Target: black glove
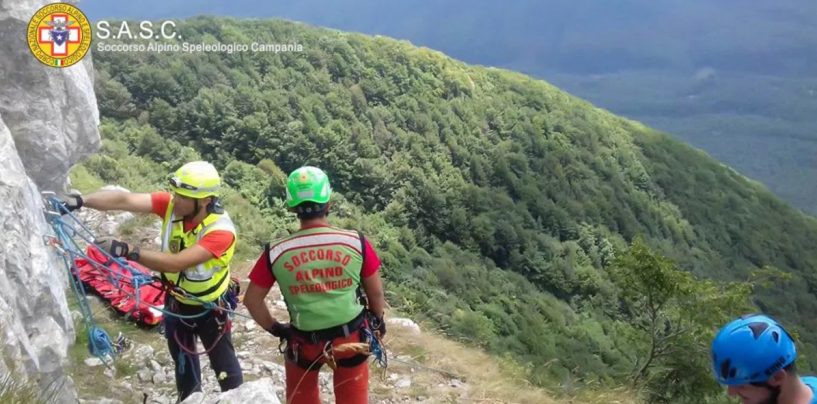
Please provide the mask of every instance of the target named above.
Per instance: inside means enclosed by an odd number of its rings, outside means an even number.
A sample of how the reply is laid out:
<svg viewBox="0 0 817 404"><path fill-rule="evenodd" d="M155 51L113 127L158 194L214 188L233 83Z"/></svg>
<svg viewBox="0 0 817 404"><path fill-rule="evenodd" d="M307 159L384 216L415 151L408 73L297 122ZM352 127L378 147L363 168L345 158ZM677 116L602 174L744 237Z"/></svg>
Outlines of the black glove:
<svg viewBox="0 0 817 404"><path fill-rule="evenodd" d="M371 330L379 332L378 338L382 339L386 333L386 325L384 320L382 316L379 317L372 313L370 319L370 324Z"/></svg>
<svg viewBox="0 0 817 404"><path fill-rule="evenodd" d="M71 193L60 199L59 213L63 214L67 212L72 212L81 208L84 202L80 194L76 193Z"/></svg>
<svg viewBox="0 0 817 404"><path fill-rule="evenodd" d="M276 321L267 331L274 336L280 338L285 339L289 339L291 335L292 331L292 327L291 327L290 323L281 323Z"/></svg>
<svg viewBox="0 0 817 404"><path fill-rule="evenodd" d="M103 237L95 240L94 242L100 249L109 253L112 257L116 258L123 257L129 260L135 261L138 260L140 251L139 246L131 249L127 243L117 240L112 237Z"/></svg>

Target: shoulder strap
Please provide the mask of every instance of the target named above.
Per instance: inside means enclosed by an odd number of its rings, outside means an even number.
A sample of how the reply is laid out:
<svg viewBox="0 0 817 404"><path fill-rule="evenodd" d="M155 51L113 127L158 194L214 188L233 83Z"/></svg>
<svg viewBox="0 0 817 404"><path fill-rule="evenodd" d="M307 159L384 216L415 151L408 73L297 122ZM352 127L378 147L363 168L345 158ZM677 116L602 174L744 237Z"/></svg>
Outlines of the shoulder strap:
<svg viewBox="0 0 817 404"><path fill-rule="evenodd" d="M362 275L361 277L361 282L358 286L357 291L357 297L360 304L364 306L364 309L368 310L368 299L362 287ZM361 250L361 273L365 267L366 249L365 238L362 232L357 231L360 240Z"/></svg>
<svg viewBox="0 0 817 404"><path fill-rule="evenodd" d="M365 250L366 252L365 245L365 238L362 232L358 231L356 231L358 235L360 242L360 249L362 258L361 259L362 264L361 269L362 270L365 266L365 257L366 259Z"/></svg>
<svg viewBox="0 0 817 404"><path fill-rule="evenodd" d="M264 251L264 255L266 263L268 270L272 273L273 271L271 259L270 254L270 244L269 242L265 244Z"/></svg>

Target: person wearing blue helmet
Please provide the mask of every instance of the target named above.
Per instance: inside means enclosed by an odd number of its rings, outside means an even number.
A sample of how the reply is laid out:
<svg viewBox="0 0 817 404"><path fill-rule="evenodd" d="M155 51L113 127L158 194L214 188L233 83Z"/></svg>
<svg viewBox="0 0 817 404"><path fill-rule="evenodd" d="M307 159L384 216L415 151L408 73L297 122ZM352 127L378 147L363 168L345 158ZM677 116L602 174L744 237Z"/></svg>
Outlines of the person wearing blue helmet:
<svg viewBox="0 0 817 404"><path fill-rule="evenodd" d="M712 343L711 350L712 365L718 383L728 386L728 396L738 396L744 404L817 404L817 377L798 377L795 362L797 355L796 346L790 334L774 318L761 314L751 314L735 319L720 329Z"/></svg>

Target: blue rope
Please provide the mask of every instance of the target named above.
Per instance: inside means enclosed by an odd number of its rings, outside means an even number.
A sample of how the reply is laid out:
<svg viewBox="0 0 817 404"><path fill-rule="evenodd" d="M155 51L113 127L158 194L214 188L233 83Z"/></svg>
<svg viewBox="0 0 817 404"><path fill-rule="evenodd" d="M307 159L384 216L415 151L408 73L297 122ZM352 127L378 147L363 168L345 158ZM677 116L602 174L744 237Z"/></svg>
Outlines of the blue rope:
<svg viewBox="0 0 817 404"><path fill-rule="evenodd" d="M184 351L180 350L179 352L178 359L179 364L178 369L179 375L183 375L185 374L186 354Z"/></svg>
<svg viewBox="0 0 817 404"><path fill-rule="evenodd" d="M89 331L89 351L95 356L102 358L109 355L112 356L116 351L114 347L114 344L105 330L99 327L95 326Z"/></svg>
<svg viewBox="0 0 817 404"><path fill-rule="evenodd" d="M71 256L72 261L77 257L85 260L107 277L108 282L121 292L139 302L137 294L140 286L153 283L154 278L132 267L125 259L111 256L107 251L99 250L110 260L114 260L130 273L132 282L136 293L130 293L124 290L119 286L123 276L113 271L105 265L99 263L85 254L77 242L69 233L80 238L89 244L93 244L95 238L90 230L72 213L63 208L59 199L49 196L48 201L53 210L70 217L73 221L79 224L81 229L85 231L86 235L57 215L50 215L49 221L57 234L60 245L69 246L66 250ZM183 315L171 312L159 307L143 302L144 304L165 315L183 319L193 319L205 316L217 307L216 303L203 301L194 296L187 295L182 289L175 289L185 295L184 298L199 301L206 310L194 315ZM233 312L233 313L249 318L251 317ZM220 307L220 310L230 311Z"/></svg>
<svg viewBox="0 0 817 404"><path fill-rule="evenodd" d="M388 364L388 360L386 352L382 347L377 337L367 328L363 328L362 331L366 337L369 341L370 347L370 353L374 356L375 360L381 367L386 368Z"/></svg>
<svg viewBox="0 0 817 404"><path fill-rule="evenodd" d="M113 344L108 335L105 331L97 326L94 320L92 311L87 300L87 294L82 283L78 278L78 274L71 270L72 267L67 258L63 253L62 257L68 271L71 285L78 303L84 322L85 327L88 334L88 348L91 354L103 360L108 356L114 354ZM74 262L74 256L73 252L69 250L68 252L71 257L71 262ZM63 236L64 234L60 228L58 232L58 236Z"/></svg>

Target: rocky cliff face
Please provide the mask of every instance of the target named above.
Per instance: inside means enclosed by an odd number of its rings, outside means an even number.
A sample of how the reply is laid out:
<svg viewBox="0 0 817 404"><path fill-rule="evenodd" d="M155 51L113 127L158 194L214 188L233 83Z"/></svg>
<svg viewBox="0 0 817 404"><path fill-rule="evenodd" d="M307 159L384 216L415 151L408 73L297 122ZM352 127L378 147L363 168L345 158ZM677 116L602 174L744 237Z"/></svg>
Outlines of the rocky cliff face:
<svg viewBox="0 0 817 404"><path fill-rule="evenodd" d="M67 169L79 159L98 149L100 142L98 132L99 114L93 87L93 70L89 53L81 63L62 69L45 66L35 59L28 47L25 34L29 20L40 7L52 2L41 0L0 0L0 50L3 56L0 60L0 113L13 138L27 174L42 189L60 189L67 179Z"/></svg>
<svg viewBox="0 0 817 404"><path fill-rule="evenodd" d="M52 233L44 218L40 190L63 191L69 168L80 159L98 149L100 141L98 130L99 117L93 85L90 55L81 63L62 69L45 66L35 59L28 48L25 36L28 21L40 7L48 3L43 0L0 0L0 123L0 248L0 333L3 343L0 373L15 372L19 377L37 381L44 387L53 381L66 386L66 393L72 394L71 381L64 378L63 370L67 349L75 336L65 294L66 276L62 262L52 249L44 245L43 236Z"/></svg>

